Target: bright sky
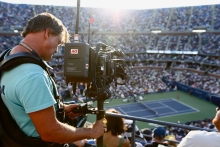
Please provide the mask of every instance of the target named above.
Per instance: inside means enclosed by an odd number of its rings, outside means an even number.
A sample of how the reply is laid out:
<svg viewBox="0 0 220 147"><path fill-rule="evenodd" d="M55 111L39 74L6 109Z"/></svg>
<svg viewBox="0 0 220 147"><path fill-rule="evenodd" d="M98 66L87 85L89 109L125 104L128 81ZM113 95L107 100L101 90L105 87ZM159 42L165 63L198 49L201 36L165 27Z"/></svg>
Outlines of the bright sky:
<svg viewBox="0 0 220 147"><path fill-rule="evenodd" d="M102 7L107 8L105 7L119 9L119 8L128 9L147 9L158 8L173 7L190 6L201 5L205 5L220 4L220 0L190 0L192 1L186 0L80 0L80 7ZM0 0L1 1L16 4L30 4L49 5L68 6L77 6L77 0Z"/></svg>

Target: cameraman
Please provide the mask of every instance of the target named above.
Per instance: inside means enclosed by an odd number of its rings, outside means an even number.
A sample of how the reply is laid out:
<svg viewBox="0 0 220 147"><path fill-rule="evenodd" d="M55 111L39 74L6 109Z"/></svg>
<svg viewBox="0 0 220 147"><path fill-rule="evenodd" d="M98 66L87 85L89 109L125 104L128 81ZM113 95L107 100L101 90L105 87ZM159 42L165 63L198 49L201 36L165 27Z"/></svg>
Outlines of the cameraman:
<svg viewBox="0 0 220 147"><path fill-rule="evenodd" d="M5 88L0 92L4 103L20 128L27 136L40 138L47 142L51 142L60 144L69 143L88 138L98 138L104 134L104 130L102 120L97 120L91 128L76 128L60 122L56 117L56 101L54 98L53 79L52 81L46 71L37 64L25 63L3 73L2 74L0 86ZM44 61L50 61L53 54L58 52L58 46L69 41L69 34L66 28L58 18L49 13L42 13L35 16L29 20L27 25L21 34L23 38L22 42L18 45L14 47L8 52L7 56L22 52L26 52L40 58ZM77 115L71 111L79 106L75 104L67 105L61 104L65 111L66 116L73 118Z"/></svg>

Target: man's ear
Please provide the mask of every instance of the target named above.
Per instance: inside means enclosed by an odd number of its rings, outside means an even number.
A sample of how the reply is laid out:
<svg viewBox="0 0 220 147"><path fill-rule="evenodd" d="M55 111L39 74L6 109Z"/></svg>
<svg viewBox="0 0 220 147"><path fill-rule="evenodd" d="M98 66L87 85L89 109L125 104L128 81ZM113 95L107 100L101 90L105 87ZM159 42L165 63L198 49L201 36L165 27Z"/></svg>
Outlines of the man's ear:
<svg viewBox="0 0 220 147"><path fill-rule="evenodd" d="M45 30L45 35L44 33L45 38L49 38L50 34L51 34L51 30L48 28L46 29Z"/></svg>

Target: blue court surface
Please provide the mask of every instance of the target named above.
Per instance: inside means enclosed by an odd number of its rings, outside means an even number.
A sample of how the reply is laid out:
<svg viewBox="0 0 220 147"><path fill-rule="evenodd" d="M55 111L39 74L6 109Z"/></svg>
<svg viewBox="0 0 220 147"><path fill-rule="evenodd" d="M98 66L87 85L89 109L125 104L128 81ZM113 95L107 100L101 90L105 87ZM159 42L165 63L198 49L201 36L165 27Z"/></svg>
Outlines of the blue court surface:
<svg viewBox="0 0 220 147"><path fill-rule="evenodd" d="M113 108L125 115L136 116L134 117L150 118L154 118L170 116L195 112L199 112L200 111L179 101L173 98L169 98L171 99L159 100L145 102L133 103L121 105L104 107L106 108L104 109Z"/></svg>

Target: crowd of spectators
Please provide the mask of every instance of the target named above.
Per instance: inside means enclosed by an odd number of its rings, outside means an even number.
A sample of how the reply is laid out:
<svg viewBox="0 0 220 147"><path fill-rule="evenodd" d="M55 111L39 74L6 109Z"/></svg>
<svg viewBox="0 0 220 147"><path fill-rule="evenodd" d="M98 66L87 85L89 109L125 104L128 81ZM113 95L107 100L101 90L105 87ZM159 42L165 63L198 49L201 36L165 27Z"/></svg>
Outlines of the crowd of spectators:
<svg viewBox="0 0 220 147"><path fill-rule="evenodd" d="M203 34L202 37L202 42L201 46L202 46L200 50L201 50L201 52L209 54L218 54L219 56L220 50L220 36L216 34Z"/></svg>
<svg viewBox="0 0 220 147"><path fill-rule="evenodd" d="M208 66L209 65L217 65L220 61L219 57L217 56L220 51L220 34L209 33L198 35L174 35L140 34L141 35L135 34L134 27L138 30L145 30L157 27L162 28L162 30L177 31L187 31L197 26L205 26L209 29L219 30L219 25L218 14L220 7L219 5L209 6L198 6L188 7L170 8L143 10L124 10L119 13L119 12L101 8L80 8L80 20L79 31L88 31L89 20L91 17L95 19L94 23L90 24L93 29L91 29L90 41L87 34L83 34L79 36L80 42L88 42L89 40L91 46L96 46L97 43L101 41L115 48L119 48L126 53L125 59L130 60L129 66L133 68L130 75L132 78L128 81L128 85L124 87L117 87L116 91L119 91L119 95L129 95L127 92L132 89L133 93L146 92L157 92L159 88L165 90L170 89L164 85L157 73L154 69L142 69L134 70L134 67L141 67L145 66L150 67L160 67L161 71L165 69L167 65L166 60L196 62L196 64L186 63L178 63L174 62L171 67L183 68L191 68L200 71L206 71L217 74L219 73L219 68L217 67ZM21 29L28 19L35 14L42 12L49 12L59 17L67 27L68 31L73 32L75 28L75 23L76 13L73 7L37 5L15 4L0 2L0 11L2 12L0 18L0 30L9 32L17 29ZM190 74L192 78L183 75L189 75L183 72L179 81L194 87L211 92L218 93L219 89L217 79L209 76L206 78L202 75L195 73ZM60 92L68 90L63 73L63 57L64 49L62 46L59 52L49 63L53 68ZM18 35L8 35L6 33L0 37L0 45L1 51L9 48L19 43L22 38ZM197 51L205 54L206 55L173 54L146 53L146 50L191 51ZM96 34L97 30L102 31L128 31L130 34L117 34L113 35L107 34ZM204 81L199 83L198 82L190 80L196 77L204 79ZM138 84L143 84L145 87L139 88ZM208 65L206 66L199 64L200 61ZM146 60L157 60L157 61L151 62L146 62ZM146 74L149 72L154 73L154 75ZM212 26L212 21L214 21L214 25ZM158 60L163 60L159 63ZM126 91L124 93L120 91ZM207 56L211 54L212 56Z"/></svg>
<svg viewBox="0 0 220 147"><path fill-rule="evenodd" d="M188 125L194 127L198 127L206 129L210 129L217 130L215 126L214 126L212 122L212 118L205 118L207 119L192 121L183 123L181 124ZM188 133L188 130L184 129L182 129L175 127L168 127L167 131L168 129L168 132L167 133L171 135L175 135L177 140L181 141L180 140Z"/></svg>
<svg viewBox="0 0 220 147"><path fill-rule="evenodd" d="M212 22L212 6L210 5L207 5L203 6L195 6L192 13L193 15L191 17L191 21L190 26L193 30L193 27L198 26L204 26L208 28L211 28L212 24L211 26Z"/></svg>
<svg viewBox="0 0 220 147"><path fill-rule="evenodd" d="M219 17L220 5L217 4L213 6L211 5L196 6L190 7L166 8L155 9L137 10L127 10L115 11L111 9L98 8L94 8L80 7L80 22L79 30L83 31L87 30L89 18L92 17L96 20L92 25L94 27L104 31L121 31L125 29L137 28L139 30L145 30L153 28L160 28L164 30L175 31L185 31L193 29L193 27L201 26L205 26L209 29L219 30ZM45 11L49 12L59 17L64 23L67 26L68 30L73 32L75 28L74 18L76 17L76 11L74 11L75 7L67 6L37 5L15 4L0 2L1 8L0 6L1 17L0 15L1 30L8 31L8 29L14 26L18 26L22 27L26 22L29 18L35 14ZM212 22L215 22L213 27Z"/></svg>
<svg viewBox="0 0 220 147"><path fill-rule="evenodd" d="M168 27L169 29L169 31L183 31L187 29L189 20L190 18L191 8L189 7L182 7L174 9L173 14L172 14L170 23Z"/></svg>
<svg viewBox="0 0 220 147"><path fill-rule="evenodd" d="M153 35L128 35L124 34L118 35L107 35L95 34L91 34L90 39L90 46L95 47L98 42L103 42L117 49L121 49L123 51L127 54L135 53L137 54L142 53L146 54L146 50L151 50L155 52L153 53L158 53L158 51L196 51L207 56L219 56L220 52L220 34L213 34L209 33L207 34L203 34L201 38L201 45L199 42L200 38L196 35L190 36L183 36L159 35L161 36ZM0 39L1 40L2 40L0 43L1 51L19 43L21 39L21 37L17 35L16 36L6 35L2 35ZM88 41L88 35L80 35L79 37L79 41L87 43Z"/></svg>
<svg viewBox="0 0 220 147"><path fill-rule="evenodd" d="M160 74L161 70L153 70L145 68L146 69L140 68L142 69L132 69L130 70L128 75L129 79L127 84L125 85L117 85L117 87L116 87L113 85L111 85L111 88L112 92L116 95L114 96L122 98L129 97L135 97L139 95L143 95L142 96L146 93L153 93L158 92L165 91L169 90L169 87L161 80L163 75Z"/></svg>
<svg viewBox="0 0 220 147"><path fill-rule="evenodd" d="M218 30L220 27L220 16L219 18L220 14L219 11L220 13L220 5L216 5L216 8L214 12L214 24L213 28Z"/></svg>
<svg viewBox="0 0 220 147"><path fill-rule="evenodd" d="M197 73L195 73L186 71L181 74L180 82L184 84L188 85L192 87L200 89L214 94L218 94L218 95L220 94L219 87L219 79L215 77L204 75Z"/></svg>
<svg viewBox="0 0 220 147"><path fill-rule="evenodd" d="M141 133L142 133L146 141L145 141L142 139L138 140L144 145L153 143L152 142L154 133L162 135L163 137L163 142L169 144L170 146L171 147L176 147L181 140L190 132L190 130L177 127L171 126L162 126L158 125L152 128L145 128L141 129ZM205 129L209 129L214 131L218 131L217 130L216 126L212 123L213 118L204 118L206 119L191 121L183 123L179 122L178 123L180 124L192 127L197 127ZM155 132L155 128L159 128L160 130L159 132ZM141 137L137 135L136 134L137 138L141 138ZM173 146L170 145L172 144Z"/></svg>
<svg viewBox="0 0 220 147"><path fill-rule="evenodd" d="M179 77L177 76L174 79L173 75L168 74L168 76L167 76L170 81L177 81L192 87L203 90L210 93L219 95L220 94L219 87L219 82L220 82L218 77L212 76L208 73L216 74L219 73L219 69L218 67L214 67L212 68L206 65L195 64L183 63L173 63L172 66L175 70L172 70L173 74L175 71L176 75L180 74L179 75ZM176 69L183 69L181 70L177 71ZM194 72L195 70L201 72ZM192 71L188 70L190 69L194 70Z"/></svg>

